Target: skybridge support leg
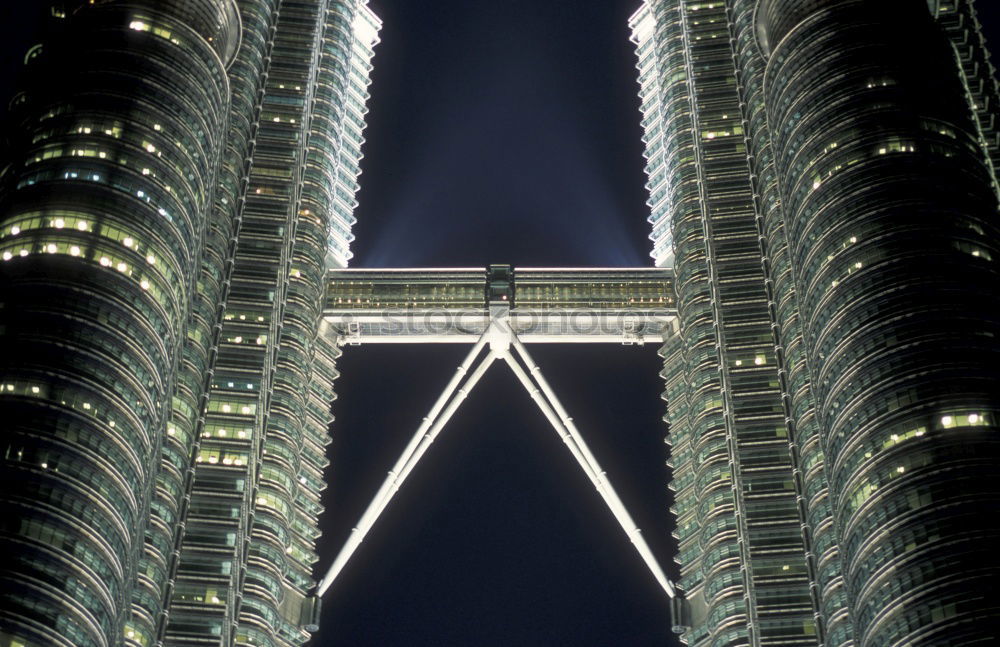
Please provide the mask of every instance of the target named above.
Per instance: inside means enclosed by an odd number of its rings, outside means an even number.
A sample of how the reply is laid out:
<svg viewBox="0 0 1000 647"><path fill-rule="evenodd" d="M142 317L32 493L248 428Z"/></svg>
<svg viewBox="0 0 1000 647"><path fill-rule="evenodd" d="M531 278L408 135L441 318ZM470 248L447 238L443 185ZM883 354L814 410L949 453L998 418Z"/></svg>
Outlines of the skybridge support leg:
<svg viewBox="0 0 1000 647"><path fill-rule="evenodd" d="M440 432L454 414L473 388L496 358L495 352L490 350L463 385L459 386L477 356L481 353L488 339L485 333L469 353L428 414L423 420L366 510L328 571L317 586L316 595L320 597L328 590L400 487Z"/></svg>
<svg viewBox="0 0 1000 647"><path fill-rule="evenodd" d="M536 364L522 343L511 333L511 344L527 365L535 382L529 376L509 351L502 356L553 427L563 440L606 503L656 580L671 599L677 597L677 592L646 543L637 527L573 422Z"/></svg>
<svg viewBox="0 0 1000 647"><path fill-rule="evenodd" d="M444 427L496 358L503 358L569 449L606 503L656 580L671 599L676 599L674 615L683 616L686 606L656 560L637 527L573 422L527 350L511 329L507 320L508 308L497 307L488 329L475 345L417 430L358 523L316 590L317 601L329 588L400 487ZM471 374L467 372L488 342L489 351ZM527 372L511 352L511 346L528 367Z"/></svg>

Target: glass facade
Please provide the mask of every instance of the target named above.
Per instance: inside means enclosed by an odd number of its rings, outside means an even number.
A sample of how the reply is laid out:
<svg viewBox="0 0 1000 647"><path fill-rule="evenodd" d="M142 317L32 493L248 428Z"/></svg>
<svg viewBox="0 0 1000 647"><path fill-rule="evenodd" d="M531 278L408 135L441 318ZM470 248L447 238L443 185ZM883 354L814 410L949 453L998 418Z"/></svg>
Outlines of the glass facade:
<svg viewBox="0 0 1000 647"><path fill-rule="evenodd" d="M653 249L657 264L674 266L681 332L663 350L668 401L677 533L682 585L702 621L688 636L692 644L718 645L739 644L772 645L816 644L815 600L810 587L814 565L806 554L796 455L791 445L758 240L756 195L751 176L727 6L720 2L648 2L632 19L633 39L638 47L643 120L647 148L650 200L656 220L653 229L663 226L673 251Z"/></svg>
<svg viewBox="0 0 1000 647"><path fill-rule="evenodd" d="M654 248L654 258L675 267L681 330L663 349L682 578L696 618L684 639L691 645L983 645L996 635L1000 612L986 586L997 573L997 521L983 511L997 507L999 485L986 466L996 464L997 322L989 295L996 284L996 86L971 2L805 0L647 1L634 17L653 216L667 221L673 253ZM739 423L740 372L729 334L735 318L760 335L761 378L754 398L770 390L780 424L767 426L782 442L761 443ZM714 460L730 483L704 508L709 489L700 480ZM720 228L719 200L743 200L729 227ZM712 397L721 409L716 426L705 422ZM726 285L739 275L747 281L727 296ZM732 256L742 250L743 271ZM721 504L728 514L711 516Z"/></svg>
<svg viewBox="0 0 1000 647"><path fill-rule="evenodd" d="M677 310L678 329L662 346L682 586L695 619L684 640L696 646L883 646L988 644L1000 630L1000 607L990 585L1000 575L998 506L1000 321L995 312L1000 98L971 0L646 0L629 22L638 56L655 270L490 269L348 272L371 63L381 24L363 0L68 0L53 6L54 35L27 55L28 83L12 102L13 139L0 180L0 416L6 423L0 451L0 647L291 646L306 643L313 623L312 578L337 348L323 310L486 308L494 292L522 309Z"/></svg>
<svg viewBox="0 0 1000 647"><path fill-rule="evenodd" d="M508 266L490 266L505 270L507 293L517 310L554 310L558 309L605 310L673 309L675 301L671 272L655 269L623 268L548 269L542 268L512 268ZM332 311L358 313L389 310L410 311L480 310L485 316L490 304L490 273L485 269L454 269L415 270L405 269L349 270L331 272L326 297L326 308Z"/></svg>
<svg viewBox="0 0 1000 647"><path fill-rule="evenodd" d="M11 105L17 125L0 204L0 409L11 422L1 446L0 544L12 557L0 569L0 645L4 646L297 645L307 641L313 564L337 350L323 334L320 318L328 269L348 263L372 54L381 24L362 1L225 0L79 1L53 6L54 35L28 55L28 84Z"/></svg>

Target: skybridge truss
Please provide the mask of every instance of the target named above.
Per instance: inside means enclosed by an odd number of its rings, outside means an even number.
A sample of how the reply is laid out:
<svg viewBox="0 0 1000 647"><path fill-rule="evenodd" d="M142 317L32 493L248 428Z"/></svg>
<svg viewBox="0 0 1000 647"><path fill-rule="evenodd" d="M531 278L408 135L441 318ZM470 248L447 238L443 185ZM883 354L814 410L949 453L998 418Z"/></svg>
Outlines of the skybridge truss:
<svg viewBox="0 0 1000 647"><path fill-rule="evenodd" d="M487 269L379 270L340 270L332 273L324 316L341 345L380 343L472 343L472 348L416 430L316 590L314 617L318 617L319 599L328 591L399 489L484 374L498 359L508 366L577 461L668 598L675 632L687 624L685 602L661 567L580 432L527 349L526 343L601 343L642 344L661 341L674 330L676 318L671 271L654 269L514 269L496 264Z"/></svg>

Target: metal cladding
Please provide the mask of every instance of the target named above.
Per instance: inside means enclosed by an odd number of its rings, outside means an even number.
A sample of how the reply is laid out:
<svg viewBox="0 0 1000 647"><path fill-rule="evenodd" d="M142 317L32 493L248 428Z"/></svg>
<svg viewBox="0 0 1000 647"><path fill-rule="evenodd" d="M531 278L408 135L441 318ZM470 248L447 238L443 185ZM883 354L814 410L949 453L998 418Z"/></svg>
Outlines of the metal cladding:
<svg viewBox="0 0 1000 647"><path fill-rule="evenodd" d="M243 5L245 41L236 62L249 104L231 115L231 126L253 125L249 148L231 160L248 160L249 168L241 169L239 232L235 248L226 259L231 265L225 309L218 316L218 353L204 396L203 418L197 422L189 507L174 573L174 584L164 636L170 645L196 645L217 634L232 642L276 647L305 643L316 619L309 617L315 549L329 423L337 350L321 319L326 269L346 265L355 203L370 62L380 23L361 1L346 2L257 2Z"/></svg>
<svg viewBox="0 0 1000 647"><path fill-rule="evenodd" d="M1000 611L988 587L1000 568L995 551L1000 525L991 511L1000 505L997 465L998 321L994 308L999 232L996 224L997 88L970 0L956 2L817 0L648 0L631 20L639 58L653 214L670 213L681 333L663 347L682 580L691 602L692 622L683 639L694 645L977 645L997 635ZM737 354L726 332L757 295L764 297L773 341L761 339L777 369L770 387L779 393L787 441L771 444L766 462L754 463L767 446L740 425ZM778 533L782 493L793 494L800 533ZM742 195L754 204L720 229L720 200ZM740 286L734 249L764 274ZM711 416L711 393L719 401L718 432L700 422ZM725 482L713 490L708 479L716 463ZM740 224L750 229L738 248ZM742 297L726 301L727 288Z"/></svg>
<svg viewBox="0 0 1000 647"><path fill-rule="evenodd" d="M474 343L491 325L491 310L500 304L509 310L509 325L524 343L619 343L630 344L660 343L674 331L676 317L671 270L647 268L514 268L506 264L482 269L352 269L333 271L329 276L324 317L340 346L379 343Z"/></svg>
<svg viewBox="0 0 1000 647"><path fill-rule="evenodd" d="M347 270L371 62L381 23L362 0L66 0L51 10L59 34L27 53L28 85L12 102L13 132L0 177L0 418L6 423L0 458L0 643L24 647L302 645L318 625L315 546L338 343L396 343L395 310L421 316L414 338L474 342L490 359L504 358L558 430L576 433L521 341L642 343L662 339L681 580L672 626L692 645L887 647L987 644L1000 632L1000 607L992 585L999 578L1000 321L995 306L1000 229L997 225L1000 100L971 0L646 0L630 22L638 57L656 269ZM579 444L581 463L600 485L600 469ZM568 313L599 324L584 331ZM539 383L510 355L512 346Z"/></svg>
<svg viewBox="0 0 1000 647"><path fill-rule="evenodd" d="M10 556L0 568L0 642L31 647L93 647L243 643L275 647L304 643L309 636L312 575L336 349L321 320L326 268L347 263L372 52L380 24L362 0L305 3L279 0L71 0L52 7L53 36L28 53L28 85L11 103L16 122L0 200L0 411L8 422L0 450L0 547Z"/></svg>
<svg viewBox="0 0 1000 647"><path fill-rule="evenodd" d="M782 20L764 27L772 48L765 79L766 102L806 340L831 487L847 585L859 646L911 643L971 644L996 631L998 609L991 591L1000 567L994 547L1000 539L1000 520L981 511L1000 505L1000 483L994 471L1000 456L995 417L1000 401L1000 319L994 306L1000 236L992 177L950 43L920 2L827 2L794 25ZM761 3L768 16L781 12L780 2ZM822 60L823 74L810 73Z"/></svg>
<svg viewBox="0 0 1000 647"><path fill-rule="evenodd" d="M759 54L755 17L758 0L739 0L733 8L733 26L739 58L748 127L748 150L755 172L754 185L761 197L757 200L762 264L769 279L768 290L778 356L783 370L779 374L779 382L788 412L789 437L794 443L791 448L799 466L801 480L796 489L801 493L805 519L803 533L808 549L806 559L811 571L812 591L819 614L816 624L818 638L830 646L851 644L853 632L841 571L840 550L833 522L829 491L808 367L805 359L798 298L789 256L764 100L763 85L766 61Z"/></svg>
<svg viewBox="0 0 1000 647"><path fill-rule="evenodd" d="M5 631L39 645L95 646L119 644L124 607L133 585L178 359L204 239L228 106L229 84L221 57L239 36L233 4L207 1L195 3L106 3L84 6L68 17L65 32L31 59L33 82L14 104L17 122L14 163L6 175L0 230L0 330L0 415L7 422L0 479L1 549L8 557L0 568L0 615ZM213 20L188 22L204 14Z"/></svg>
<svg viewBox="0 0 1000 647"><path fill-rule="evenodd" d="M769 295L760 256L756 195L750 168L727 9L724 2L648 2L631 20L639 55L647 148L666 151L664 162L649 165L651 192L662 183L673 197L664 208L673 237L674 268L680 331L663 348L671 453L681 581L691 606L688 641L698 645L747 644L815 645L815 605L810 586L814 567L807 556L803 514L798 505L797 456L789 448L790 427L784 407L780 365L773 338ZM648 154L652 163L660 154Z"/></svg>

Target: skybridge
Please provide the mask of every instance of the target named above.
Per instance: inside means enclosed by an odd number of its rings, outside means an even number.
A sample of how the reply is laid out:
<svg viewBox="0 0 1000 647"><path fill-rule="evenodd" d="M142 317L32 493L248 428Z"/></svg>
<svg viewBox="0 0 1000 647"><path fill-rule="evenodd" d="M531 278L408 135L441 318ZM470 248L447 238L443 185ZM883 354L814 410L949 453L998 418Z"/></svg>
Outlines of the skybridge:
<svg viewBox="0 0 1000 647"><path fill-rule="evenodd" d="M510 327L523 343L584 343L659 344L675 325L676 317L672 270L649 268L513 268L508 265L494 265L487 268L429 269L365 269L332 271L326 297L325 318L335 331L342 346L378 343L475 343L487 330L491 322L490 306L505 306Z"/></svg>
<svg viewBox="0 0 1000 647"><path fill-rule="evenodd" d="M426 416L420 421L412 437L310 599L304 628L314 632L318 627L320 599L326 593L417 464L489 368L496 362L506 364L575 458L668 598L674 632L682 633L690 624L688 603L665 574L574 422L526 347L532 343L597 343L630 345L659 344L676 332L676 312L672 270L649 268L514 268L509 265L492 265L485 268L431 269L356 269L331 271L324 310L327 328L341 346L412 343L467 343L473 346Z"/></svg>

